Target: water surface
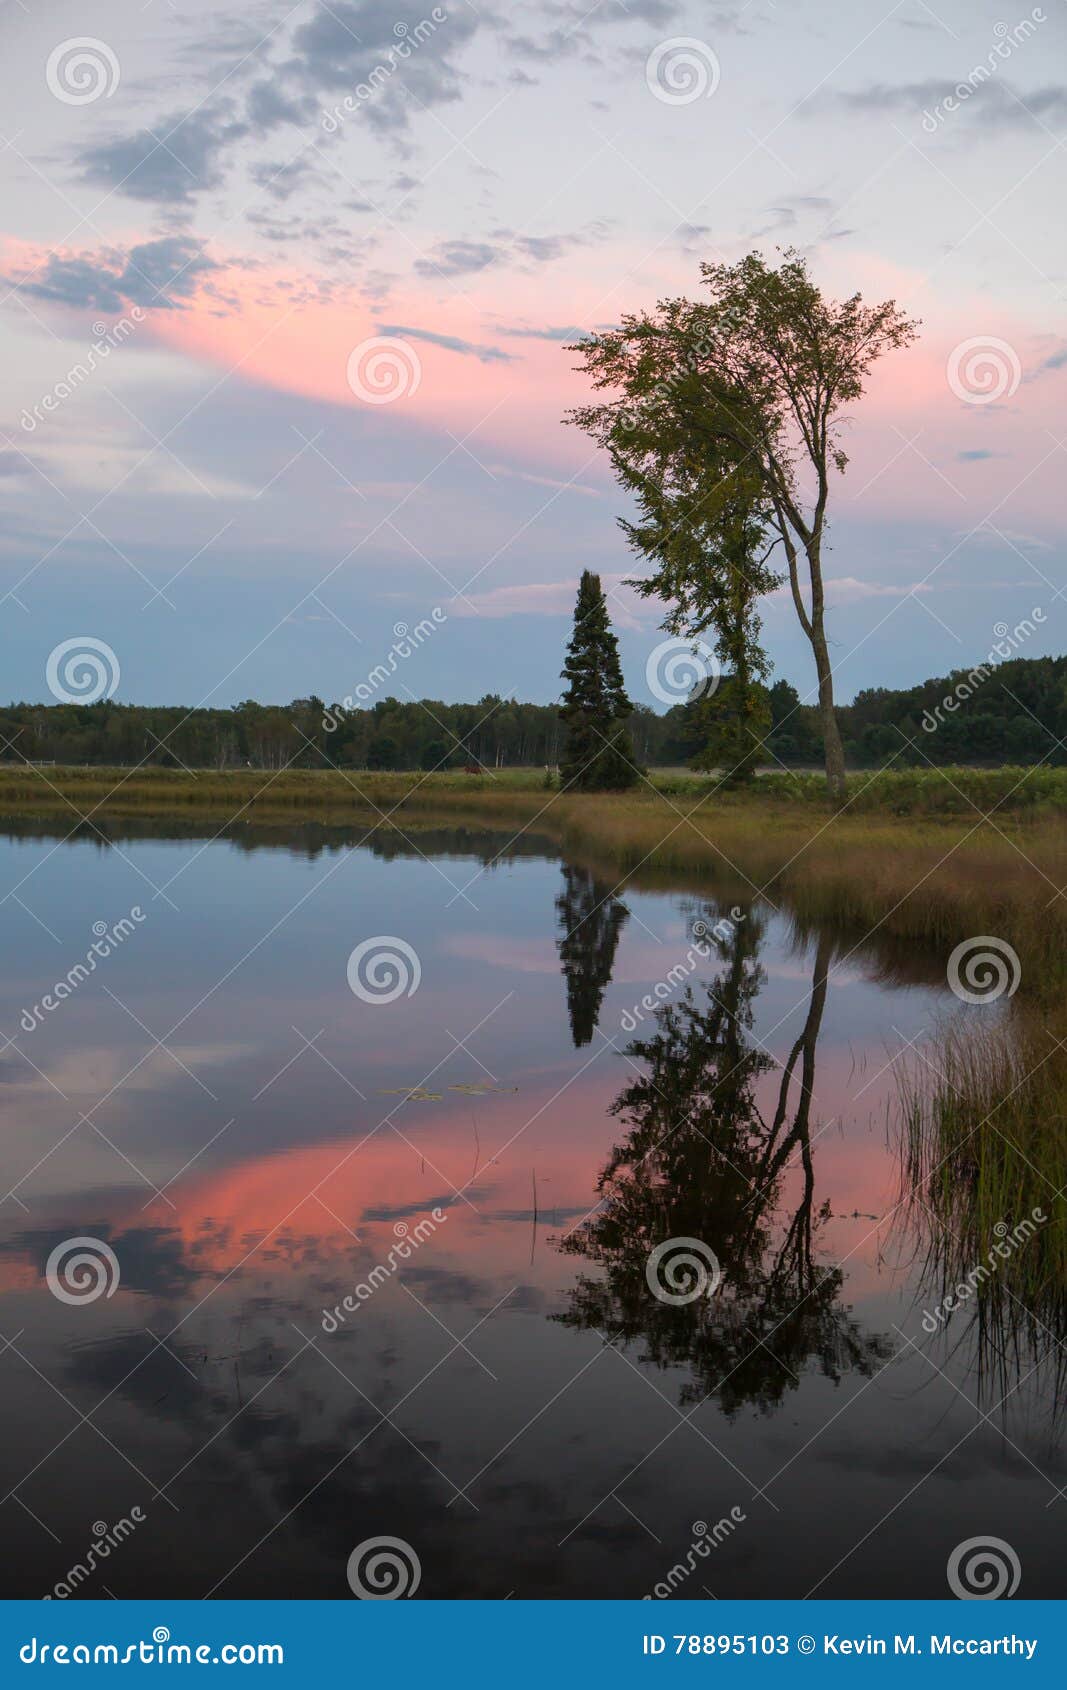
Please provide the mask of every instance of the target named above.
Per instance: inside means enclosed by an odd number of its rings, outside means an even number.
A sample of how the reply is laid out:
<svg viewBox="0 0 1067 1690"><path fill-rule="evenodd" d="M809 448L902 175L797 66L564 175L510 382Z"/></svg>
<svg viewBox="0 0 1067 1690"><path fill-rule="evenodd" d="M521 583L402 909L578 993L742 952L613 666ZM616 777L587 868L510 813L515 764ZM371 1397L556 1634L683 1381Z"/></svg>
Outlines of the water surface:
<svg viewBox="0 0 1067 1690"><path fill-rule="evenodd" d="M798 936L787 910L686 892L612 885L538 841L445 832L366 841L320 828L233 831L213 841L161 826L74 837L23 823L0 845L3 1204L0 1219L0 1365L6 1595L44 1596L83 1559L97 1528L134 1518L135 1531L74 1589L79 1595L349 1597L347 1557L365 1538L402 1538L420 1558L422 1597L640 1597L686 1563L679 1596L943 1596L950 1551L974 1535L1007 1539L1023 1563L1023 1596L1055 1596L1065 1473L1049 1373L1018 1352L1007 1389L982 1366L981 1337L961 1321L930 1335L922 1228L903 1196L895 1116L897 1063L923 1043L947 1006L943 960L827 932ZM649 1287L649 1253L671 1238L697 1240L723 1277L714 1295L666 1302ZM56 1249L75 1237L101 1241L119 1266L112 1294L63 1301L45 1271ZM347 978L353 948L384 935L405 942L408 995L379 970L361 997ZM112 952L56 1000L54 987L124 920ZM723 1519L717 1547L688 1571L689 1548Z"/></svg>

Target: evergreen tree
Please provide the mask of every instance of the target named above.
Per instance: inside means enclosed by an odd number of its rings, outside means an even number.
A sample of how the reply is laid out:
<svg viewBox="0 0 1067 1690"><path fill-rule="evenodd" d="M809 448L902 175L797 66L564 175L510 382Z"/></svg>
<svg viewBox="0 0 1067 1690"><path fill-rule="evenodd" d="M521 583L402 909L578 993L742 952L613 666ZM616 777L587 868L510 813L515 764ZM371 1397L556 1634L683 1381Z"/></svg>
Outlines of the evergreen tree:
<svg viewBox="0 0 1067 1690"><path fill-rule="evenodd" d="M633 708L625 692L616 639L612 631L599 575L583 570L576 604L574 628L562 674L568 684L559 712L568 729L565 757L561 766L562 788L578 790L618 790L634 785L639 776L629 734L624 725Z"/></svg>

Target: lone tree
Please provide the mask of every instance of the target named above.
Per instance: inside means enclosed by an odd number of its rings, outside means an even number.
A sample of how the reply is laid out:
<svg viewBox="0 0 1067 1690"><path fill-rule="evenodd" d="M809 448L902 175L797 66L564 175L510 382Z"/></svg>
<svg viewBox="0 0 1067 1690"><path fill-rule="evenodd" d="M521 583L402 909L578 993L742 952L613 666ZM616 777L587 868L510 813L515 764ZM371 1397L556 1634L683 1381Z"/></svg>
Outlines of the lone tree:
<svg viewBox="0 0 1067 1690"><path fill-rule="evenodd" d="M740 474L755 483L754 515L783 546L795 611L815 657L829 791L839 801L845 792L843 748L834 711L833 678L827 643L822 561L832 470L843 472L848 460L839 440L844 409L861 396L870 368L883 353L911 343L918 329L891 300L867 307L858 294L840 302L824 298L799 254L787 250L776 268L755 252L735 264L701 264L701 276L708 298L662 300L653 311L624 317L620 328L593 335L574 346L596 389L614 389L617 398L576 409L569 417L608 450L624 484L660 474L668 491L702 481L700 509L705 529L715 534ZM718 549L694 548L684 576L697 589L714 574L730 551L724 529Z"/></svg>
<svg viewBox="0 0 1067 1690"><path fill-rule="evenodd" d="M563 788L582 790L619 790L633 785L639 777L629 733L623 724L633 708L625 691L615 635L611 629L606 602L598 575L584 570L580 582L575 612L574 628L562 674L568 683L559 712L568 729L565 756L560 768Z"/></svg>

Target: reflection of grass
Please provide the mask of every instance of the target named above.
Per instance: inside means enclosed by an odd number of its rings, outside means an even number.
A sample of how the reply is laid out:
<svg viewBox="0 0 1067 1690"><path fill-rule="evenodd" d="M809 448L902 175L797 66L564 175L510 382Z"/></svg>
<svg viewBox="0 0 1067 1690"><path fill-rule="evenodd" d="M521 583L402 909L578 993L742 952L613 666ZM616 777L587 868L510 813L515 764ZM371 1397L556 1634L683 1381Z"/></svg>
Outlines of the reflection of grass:
<svg viewBox="0 0 1067 1690"><path fill-rule="evenodd" d="M1028 1010L1003 1017L992 1030L953 1023L929 1046L903 1083L904 1134L902 1168L909 1213L924 1261L924 1295L928 1306L954 1296L958 1307L950 1322L953 1332L965 1331L976 1340L978 1369L1008 1389L1017 1379L1022 1356L1048 1357L1062 1369L1067 1321L1067 1221L1063 1194L1067 1181L1067 1051L1058 1045L1067 1027L1053 1028L1047 1015ZM1029 1220L1037 1223L1016 1246L1010 1244L1013 1230Z"/></svg>
<svg viewBox="0 0 1067 1690"><path fill-rule="evenodd" d="M934 771L850 777L856 800L831 818L807 777L771 776L748 793L726 795L691 777L698 793L640 791L624 795L572 796L546 790L537 770L503 770L484 776L262 771L187 773L153 768L137 770L0 768L0 815L37 816L73 829L81 816L198 820L208 833L228 822L377 823L390 814L403 829L434 823L505 829L504 839L529 826L617 875L662 873L744 889L766 888L776 902L784 899L800 918L947 948L962 938L988 931L1015 945L1023 962L1023 994L1067 972L1067 900L1050 896L1067 881L1067 826L1043 809L1051 783L1067 790L1067 771L953 771L953 778L973 785L975 801L990 803L1020 778L1022 787L990 823L969 807L963 815L897 815L904 792L925 791L924 805L958 801L952 788ZM1046 795L1031 804L1027 792Z"/></svg>

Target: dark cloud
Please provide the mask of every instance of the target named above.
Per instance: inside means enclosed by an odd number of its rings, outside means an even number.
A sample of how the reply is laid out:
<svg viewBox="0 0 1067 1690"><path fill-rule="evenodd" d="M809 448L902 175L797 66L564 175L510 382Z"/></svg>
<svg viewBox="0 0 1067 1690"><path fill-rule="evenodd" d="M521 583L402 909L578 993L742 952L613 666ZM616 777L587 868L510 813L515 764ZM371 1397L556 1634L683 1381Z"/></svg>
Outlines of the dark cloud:
<svg viewBox="0 0 1067 1690"><path fill-rule="evenodd" d="M990 450L980 449L960 451L957 455L957 462L978 462L998 457L1003 455Z"/></svg>
<svg viewBox="0 0 1067 1690"><path fill-rule="evenodd" d="M518 235L513 238L513 245L516 253L538 264L554 261L572 251L595 244L606 237L609 228L604 222L594 222L583 229L568 233L538 236Z"/></svg>
<svg viewBox="0 0 1067 1690"><path fill-rule="evenodd" d="M1036 121L1046 125L1067 122L1067 86L1051 85L1022 94L1004 77L994 78L990 71L988 80L949 82L935 79L896 85L878 83L852 92L823 92L802 106L803 115L842 110L888 114L929 115L935 125L945 126L964 114L979 115L984 128L1029 128Z"/></svg>
<svg viewBox="0 0 1067 1690"><path fill-rule="evenodd" d="M436 345L445 349L476 358L482 363L514 361L514 357L500 348L473 343L460 338L407 326L380 324L377 331L382 335L405 337Z"/></svg>
<svg viewBox="0 0 1067 1690"><path fill-rule="evenodd" d="M1026 379L1033 380L1044 373L1058 370L1067 365L1067 347L1061 347L1043 359L1036 368Z"/></svg>
<svg viewBox="0 0 1067 1690"><path fill-rule="evenodd" d="M198 192L217 186L222 180L224 154L227 147L248 133L247 125L233 120L228 112L200 110L187 115L179 113L160 119L158 125L100 144L81 155L85 181L122 192L133 198L178 205L190 203Z"/></svg>
<svg viewBox="0 0 1067 1690"><path fill-rule="evenodd" d="M579 340L587 331L573 325L563 326L530 327L508 326L502 328L501 332L512 338L540 339L555 342L567 342Z"/></svg>
<svg viewBox="0 0 1067 1690"><path fill-rule="evenodd" d="M310 161L301 154L289 161L260 163L253 166L250 173L252 180L275 200L284 202L314 174Z"/></svg>
<svg viewBox="0 0 1067 1690"><path fill-rule="evenodd" d="M455 57L479 28L479 19L473 8L428 8L419 0L415 5L390 0L340 1L321 8L295 31L291 45L292 57L281 67L284 80L315 96L351 95L356 109L372 127L404 129L420 108L459 99L463 88ZM440 22L432 17L435 9L444 14Z"/></svg>
<svg viewBox="0 0 1067 1690"><path fill-rule="evenodd" d="M489 244L464 240L450 240L439 243L430 256L416 261L414 267L417 273L425 277L450 276L474 273L484 270L499 261L501 254L500 249Z"/></svg>
<svg viewBox="0 0 1067 1690"><path fill-rule="evenodd" d="M202 243L187 236L171 236L133 246L126 254L111 251L69 259L52 254L43 269L17 284L25 295L68 306L115 314L130 305L168 309L178 308L198 291L204 277L220 267L205 255Z"/></svg>
<svg viewBox="0 0 1067 1690"><path fill-rule="evenodd" d="M266 131L287 123L297 125L303 124L316 114L315 101L308 97L288 98L275 81L264 81L253 85L248 97L247 114L249 123L258 130Z"/></svg>

